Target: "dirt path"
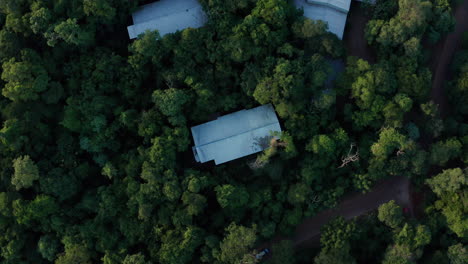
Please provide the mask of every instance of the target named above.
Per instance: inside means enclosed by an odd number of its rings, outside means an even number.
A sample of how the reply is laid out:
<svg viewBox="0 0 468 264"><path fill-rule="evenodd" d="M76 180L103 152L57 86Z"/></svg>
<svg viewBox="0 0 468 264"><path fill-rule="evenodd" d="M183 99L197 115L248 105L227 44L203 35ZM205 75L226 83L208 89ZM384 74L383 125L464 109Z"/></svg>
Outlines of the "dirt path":
<svg viewBox="0 0 468 264"><path fill-rule="evenodd" d="M275 237L272 241L263 244L260 248L271 247L271 244L284 239L291 239L296 247L303 247L318 246L320 238L320 228L334 218L338 216L342 216L346 219L350 219L367 213L376 209L382 204L391 200L394 200L403 207L409 207L412 212L410 197L410 183L408 179L404 177L394 177L380 182L369 192L365 194L352 194L344 198L340 204L336 207L322 212L313 217L306 219L297 227L293 236L289 238L281 237Z"/></svg>
<svg viewBox="0 0 468 264"><path fill-rule="evenodd" d="M468 0L465 0L462 4L457 7L455 14L456 24L454 32L450 33L442 42L442 44L435 46L436 50L432 56L435 58L431 66L433 73L433 79L431 93L431 97L434 102L439 105L439 109L443 117L447 110L448 103L446 94L444 90L444 82L449 79L449 70L450 63L455 52L460 48L461 38L464 32L468 31Z"/></svg>
<svg viewBox="0 0 468 264"><path fill-rule="evenodd" d="M412 215L413 211L410 192L410 183L408 179L403 177L395 177L381 182L374 187L371 192L364 194L353 194L345 197L339 205L335 208L324 211L311 218L306 219L297 227L293 236L289 238L278 236L268 242L262 244L260 248L271 247L272 244L283 239L291 239L296 247L303 247L318 246L320 238L320 228L334 218L340 216L349 219L365 214L376 209L382 204L391 200L395 200L400 206L409 208ZM454 53L460 46L460 41L464 32L468 31L468 0L466 0L457 9L455 15L457 23L454 31L450 34L440 43L435 46L436 51L433 53L430 67L433 72L433 78L431 96L435 103L439 104L441 112L444 114L447 106L447 99L444 92L444 83L448 78L448 69ZM348 54L354 56L367 60L371 63L375 62L374 57L364 37L364 28L368 20L360 7L360 4L353 0L350 13L348 15L348 21L344 36L344 40Z"/></svg>
<svg viewBox="0 0 468 264"><path fill-rule="evenodd" d="M370 20L365 15L360 2L352 1L351 4L350 11L348 14L343 41L344 41L348 56L355 56L365 60L372 64L375 63L375 57L372 53L371 49L368 44L364 36L364 32L366 24Z"/></svg>
<svg viewBox="0 0 468 264"><path fill-rule="evenodd" d="M331 220L336 217L341 216L348 220L367 213L376 209L382 204L394 199L401 207L410 207L410 201L409 188L410 184L408 179L404 177L394 177L394 178L384 181L378 184L369 192L365 194L355 194L347 197L335 208L324 211L313 217L306 220L296 228L296 233L293 239L295 246L306 246L311 243L316 244L319 242L320 228Z"/></svg>

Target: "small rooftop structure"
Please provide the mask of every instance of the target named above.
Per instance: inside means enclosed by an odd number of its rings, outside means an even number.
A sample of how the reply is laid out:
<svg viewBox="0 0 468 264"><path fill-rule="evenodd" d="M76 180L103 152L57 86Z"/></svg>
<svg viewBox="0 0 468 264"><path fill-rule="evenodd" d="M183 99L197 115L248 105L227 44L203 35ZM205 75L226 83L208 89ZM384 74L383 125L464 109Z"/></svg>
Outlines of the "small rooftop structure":
<svg viewBox="0 0 468 264"><path fill-rule="evenodd" d="M272 137L272 132L281 132L281 128L275 112L271 104L269 104L247 110L243 110L222 116L213 121L208 122L191 128L192 134L195 144L196 145L192 148L196 161L203 163L213 160L216 165L259 152L269 147L269 144Z"/></svg>
<svg viewBox="0 0 468 264"><path fill-rule="evenodd" d="M338 36L338 38L342 39L347 18L347 14L350 8L351 0L294 0L295 6L300 9L302 8L304 12L304 16L310 19L317 20L321 20L327 23L329 31L334 34Z"/></svg>
<svg viewBox="0 0 468 264"><path fill-rule="evenodd" d="M201 6L197 0L162 0L139 7L141 8L132 14L134 25L128 26L128 31L130 39L136 38L147 30L158 30L161 36L188 28L198 28L204 25L207 21L207 17Z"/></svg>

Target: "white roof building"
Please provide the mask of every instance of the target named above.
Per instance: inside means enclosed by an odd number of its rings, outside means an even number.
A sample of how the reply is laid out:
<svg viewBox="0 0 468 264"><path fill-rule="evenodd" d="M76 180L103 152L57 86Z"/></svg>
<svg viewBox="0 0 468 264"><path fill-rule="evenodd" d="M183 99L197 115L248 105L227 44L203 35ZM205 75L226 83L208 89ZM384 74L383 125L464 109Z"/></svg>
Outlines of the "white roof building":
<svg viewBox="0 0 468 264"><path fill-rule="evenodd" d="M166 34L171 33L188 28L198 28L204 25L207 21L207 17L201 6L197 0L161 0L140 7L137 11L132 14L134 25L128 26L128 31L130 39L136 38L147 30L158 30L160 35L163 36Z"/></svg>
<svg viewBox="0 0 468 264"><path fill-rule="evenodd" d="M348 13L349 11L351 0L306 0L307 3L312 4L320 5L329 7L343 12Z"/></svg>
<svg viewBox="0 0 468 264"><path fill-rule="evenodd" d="M203 163L213 160L216 165L259 152L269 147L269 144L272 137L271 132L281 132L281 128L277 117L272 105L268 104L247 110L243 110L222 116L213 121L208 122L191 128L192 134L195 144L196 145L192 148L196 161Z"/></svg>
<svg viewBox="0 0 468 264"><path fill-rule="evenodd" d="M304 16L310 19L317 20L321 20L327 23L329 31L333 33L338 36L338 38L342 39L347 18L347 14L350 8L351 0L294 0L295 6L300 9L302 8L304 12Z"/></svg>

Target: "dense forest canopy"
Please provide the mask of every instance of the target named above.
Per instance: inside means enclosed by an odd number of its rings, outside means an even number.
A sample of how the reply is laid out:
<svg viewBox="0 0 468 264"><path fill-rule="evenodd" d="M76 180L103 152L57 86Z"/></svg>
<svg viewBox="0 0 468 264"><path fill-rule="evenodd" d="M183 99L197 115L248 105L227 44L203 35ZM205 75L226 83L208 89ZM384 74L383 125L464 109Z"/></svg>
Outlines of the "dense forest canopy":
<svg viewBox="0 0 468 264"><path fill-rule="evenodd" d="M395 176L407 176L425 197L420 218L409 218L394 201L382 205L378 211L351 222L338 218L323 228L320 249L298 254L290 240L273 245L271 263L467 263L468 141L468 39L466 35L461 49L454 57L451 81L445 84L450 104L448 112L442 114L430 96L432 72L428 66L432 47L454 29L455 21L451 10L461 1L437 0L378 0L375 5L361 4L370 20L365 29L365 36L376 59L375 64L349 55L343 42L328 31L325 23L304 18L301 11L285 0L199 0L208 16L208 23L202 28L188 29L161 37L157 31L147 32L134 41L129 40L126 29L136 8L151 1L104 0L0 0L1 125L0 136L0 263L11 264L34 263L74 264L79 263L131 264L158 263L256 263L252 254L260 243L278 235L288 236L303 219L335 206L347 192L368 192L377 181ZM284 131L279 140L263 153L217 166L196 163L192 155L190 127L227 113L268 103L274 105ZM343 72L335 72L331 62L339 60L346 64ZM328 78L331 74L339 74L335 81Z"/></svg>

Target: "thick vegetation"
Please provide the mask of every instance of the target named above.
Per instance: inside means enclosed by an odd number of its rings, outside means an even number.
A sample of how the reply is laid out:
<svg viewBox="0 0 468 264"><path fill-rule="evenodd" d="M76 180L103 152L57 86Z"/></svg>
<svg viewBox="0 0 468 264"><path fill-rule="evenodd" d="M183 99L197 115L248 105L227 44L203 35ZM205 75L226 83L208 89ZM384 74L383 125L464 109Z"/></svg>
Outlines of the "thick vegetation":
<svg viewBox="0 0 468 264"><path fill-rule="evenodd" d="M450 4L443 0L388 0L368 8L373 17L366 29L366 37L377 55L375 64L353 57L347 57L342 42L327 30L324 23L307 19L286 0L200 0L210 19L206 26L160 37L157 31L146 33L134 41L129 41L126 30L131 12L145 1L109 0L0 0L1 125L0 140L0 263L11 264L36 263L76 264L83 263L127 264L136 263L255 263L252 253L258 243L279 234L289 235L298 223L324 209L334 207L345 192L370 190L376 181L397 175L408 176L420 189L429 188L426 209L428 217L419 222L404 217L398 205L391 203L380 207L377 217L370 216L355 223L337 219L323 230L321 251L304 262L327 263L413 263L418 260L441 260L432 263L466 263L467 211L467 174L464 167L468 161L468 56L466 46L454 63L454 79L450 84L451 118L442 119L430 97L431 77L422 43L435 43L454 27ZM218 166L196 164L191 151L190 127L230 112L268 103L274 106L284 129L279 141L264 153ZM301 262L303 258L295 257L292 242L284 241L273 247L272 263ZM335 72L332 62L345 62L345 72Z"/></svg>

